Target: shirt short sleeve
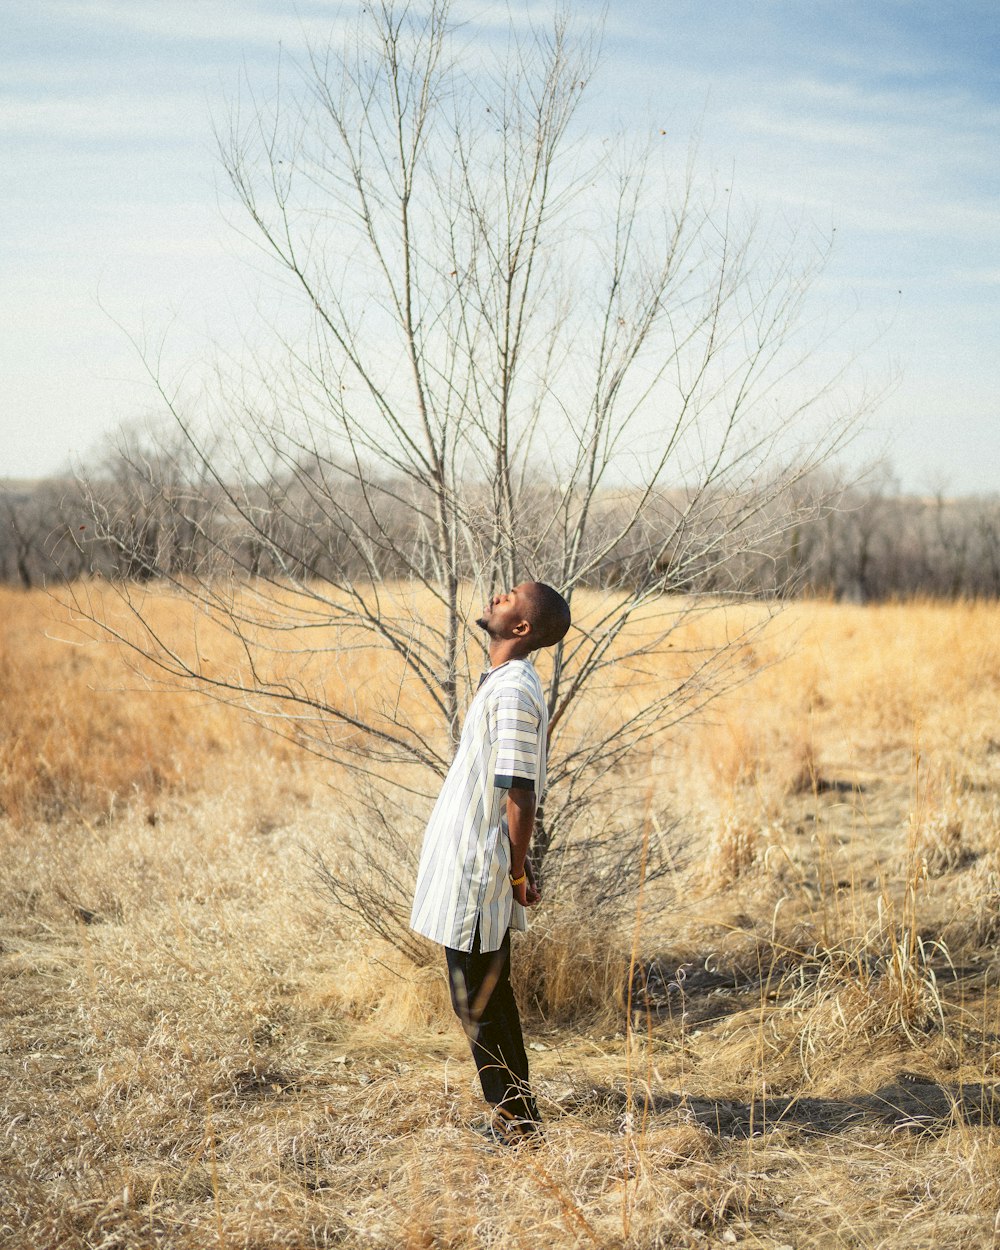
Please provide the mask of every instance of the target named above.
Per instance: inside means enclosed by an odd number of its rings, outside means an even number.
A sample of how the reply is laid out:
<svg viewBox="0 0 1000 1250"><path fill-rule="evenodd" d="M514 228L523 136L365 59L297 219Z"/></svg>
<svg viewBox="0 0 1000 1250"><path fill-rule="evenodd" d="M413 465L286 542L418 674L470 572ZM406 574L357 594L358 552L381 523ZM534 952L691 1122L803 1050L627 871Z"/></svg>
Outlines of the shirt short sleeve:
<svg viewBox="0 0 1000 1250"><path fill-rule="evenodd" d="M537 706L526 690L512 684L503 686L496 694L491 726L497 748L494 776L494 786L503 789L518 788L535 790L538 771L540 716Z"/></svg>

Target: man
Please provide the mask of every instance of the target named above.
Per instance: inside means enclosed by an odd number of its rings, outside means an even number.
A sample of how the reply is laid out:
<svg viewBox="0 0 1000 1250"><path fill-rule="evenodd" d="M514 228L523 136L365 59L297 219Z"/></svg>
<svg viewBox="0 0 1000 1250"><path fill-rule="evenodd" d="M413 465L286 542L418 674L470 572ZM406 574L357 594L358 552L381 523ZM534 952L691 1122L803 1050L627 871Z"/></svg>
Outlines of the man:
<svg viewBox="0 0 1000 1250"><path fill-rule="evenodd" d="M490 665L467 713L458 749L425 832L411 918L413 929L444 946L454 1008L465 1028L491 1115L485 1124L473 1127L493 1142L507 1146L538 1139L540 1120L531 1090L520 1022L510 983L510 931L527 929L525 909L541 899L527 855L537 806L545 786L548 715L540 680L527 656L538 649L562 640L571 622L568 604L550 585L528 581L492 598L477 623L488 634Z"/></svg>

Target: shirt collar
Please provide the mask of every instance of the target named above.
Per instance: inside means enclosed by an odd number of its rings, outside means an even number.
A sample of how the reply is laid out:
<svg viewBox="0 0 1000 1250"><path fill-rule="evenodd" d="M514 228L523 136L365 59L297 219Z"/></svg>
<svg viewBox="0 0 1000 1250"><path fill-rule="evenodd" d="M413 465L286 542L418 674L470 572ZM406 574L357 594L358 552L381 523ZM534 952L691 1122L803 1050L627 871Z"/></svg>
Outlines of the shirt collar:
<svg viewBox="0 0 1000 1250"><path fill-rule="evenodd" d="M492 667L483 672L480 677L477 686L477 691L482 688L488 678L497 672L513 663L531 663L527 657L520 657L502 663Z"/></svg>

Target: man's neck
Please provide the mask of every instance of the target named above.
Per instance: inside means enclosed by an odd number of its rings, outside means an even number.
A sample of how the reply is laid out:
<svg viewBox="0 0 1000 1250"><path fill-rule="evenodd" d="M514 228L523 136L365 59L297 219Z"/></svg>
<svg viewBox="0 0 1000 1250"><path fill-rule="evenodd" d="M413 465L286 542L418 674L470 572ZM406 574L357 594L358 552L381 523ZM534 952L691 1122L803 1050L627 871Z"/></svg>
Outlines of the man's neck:
<svg viewBox="0 0 1000 1250"><path fill-rule="evenodd" d="M488 651L491 667L495 668L512 660L526 658L531 653L523 641L517 638L502 639L493 637L490 641Z"/></svg>

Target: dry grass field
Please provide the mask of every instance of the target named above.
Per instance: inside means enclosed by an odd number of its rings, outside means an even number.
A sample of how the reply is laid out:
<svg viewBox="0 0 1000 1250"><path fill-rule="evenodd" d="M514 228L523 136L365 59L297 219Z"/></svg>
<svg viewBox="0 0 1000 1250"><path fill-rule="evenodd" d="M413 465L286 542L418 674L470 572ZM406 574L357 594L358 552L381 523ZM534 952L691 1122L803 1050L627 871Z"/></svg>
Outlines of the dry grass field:
<svg viewBox="0 0 1000 1250"><path fill-rule="evenodd" d="M370 1247L374 1250L493 1247L795 1247L991 1247L1000 1242L1000 971L995 949L1000 930L1000 607L989 605L790 606L753 645L757 676L634 762L651 834L683 847L675 874L598 933L583 912L544 904L516 953L533 1069L548 1132L540 1150L499 1155L478 1150L465 1125L479 1110L475 1074L437 967L416 967L359 933L316 892L308 852L318 847L334 865L346 830L336 771L203 698L146 691L111 646L85 643L50 597L0 591L0 1245L29 1249ZM536 976L550 984L544 1010L531 991Z"/></svg>

